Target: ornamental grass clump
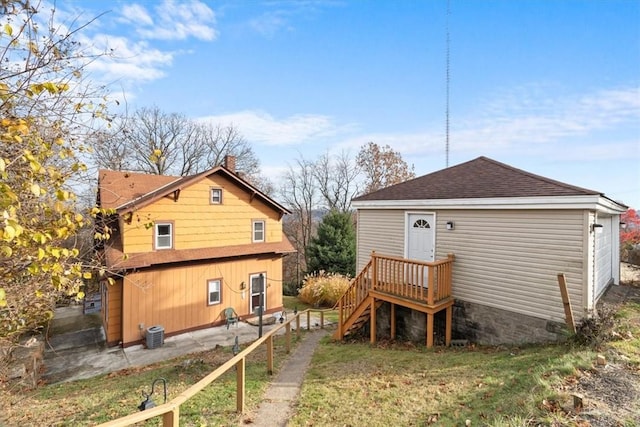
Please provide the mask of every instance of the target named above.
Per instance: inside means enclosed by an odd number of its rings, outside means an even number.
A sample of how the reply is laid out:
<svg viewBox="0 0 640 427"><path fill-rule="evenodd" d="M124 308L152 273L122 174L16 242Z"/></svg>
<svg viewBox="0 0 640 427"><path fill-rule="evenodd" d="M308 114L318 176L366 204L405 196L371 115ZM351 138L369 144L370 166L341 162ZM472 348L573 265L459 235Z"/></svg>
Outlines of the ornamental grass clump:
<svg viewBox="0 0 640 427"><path fill-rule="evenodd" d="M316 273L306 275L303 281L303 285L299 292L298 298L303 302L317 307L330 307L334 306L342 295L348 288L351 280L349 276L345 276L337 273L327 273L322 270Z"/></svg>

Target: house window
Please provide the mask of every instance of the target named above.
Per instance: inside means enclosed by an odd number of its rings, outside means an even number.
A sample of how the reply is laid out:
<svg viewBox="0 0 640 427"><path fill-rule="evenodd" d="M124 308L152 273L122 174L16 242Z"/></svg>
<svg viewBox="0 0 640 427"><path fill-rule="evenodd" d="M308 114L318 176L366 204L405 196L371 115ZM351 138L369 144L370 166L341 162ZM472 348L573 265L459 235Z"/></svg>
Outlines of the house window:
<svg viewBox="0 0 640 427"><path fill-rule="evenodd" d="M265 221L261 220L255 220L257 221L253 221L253 242L264 242L265 238Z"/></svg>
<svg viewBox="0 0 640 427"><path fill-rule="evenodd" d="M210 193L210 204L221 204L222 202L222 189L218 188L211 188Z"/></svg>
<svg viewBox="0 0 640 427"><path fill-rule="evenodd" d="M207 280L208 300L208 305L220 304L221 300L221 279Z"/></svg>
<svg viewBox="0 0 640 427"><path fill-rule="evenodd" d="M172 228L173 228L171 223L155 223L155 249L172 249L172 241L173 237L172 232Z"/></svg>
<svg viewBox="0 0 640 427"><path fill-rule="evenodd" d="M413 228L430 228L430 226L429 222L423 219L419 219L413 224Z"/></svg>

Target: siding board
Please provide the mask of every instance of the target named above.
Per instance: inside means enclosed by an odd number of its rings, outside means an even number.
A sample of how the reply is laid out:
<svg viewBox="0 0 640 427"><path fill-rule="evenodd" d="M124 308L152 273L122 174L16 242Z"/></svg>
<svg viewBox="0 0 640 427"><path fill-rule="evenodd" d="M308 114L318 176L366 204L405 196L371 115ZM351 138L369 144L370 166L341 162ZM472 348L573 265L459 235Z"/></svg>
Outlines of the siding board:
<svg viewBox="0 0 640 427"><path fill-rule="evenodd" d="M282 258L259 257L218 263L186 265L162 268L155 270L141 270L128 274L125 279L125 299L123 343L130 343L143 338L137 326L143 322L146 328L155 325L162 325L166 334L207 326L223 321L223 309L232 306L240 316L249 316L249 274L264 271L267 275L267 309L281 309L282 281ZM208 306L206 302L207 279L222 278L222 300L220 304ZM241 281L248 285L244 292L240 289Z"/></svg>
<svg viewBox="0 0 640 427"><path fill-rule="evenodd" d="M564 322L564 312L557 281L557 273L566 274L569 293L575 311L574 316L579 319L582 315L585 262L587 258L583 237L585 225L583 210L480 210L424 210L436 213L436 259L443 259L449 253L455 254L456 260L453 266L453 296L459 299L517 312L545 319ZM358 219L358 269L362 268L368 260L372 250L389 255L404 256L405 210L392 210L360 209ZM455 230L446 230L446 221L454 221Z"/></svg>
<svg viewBox="0 0 640 427"><path fill-rule="evenodd" d="M179 249L191 249L207 247L219 247L252 243L252 221L257 219L265 221L265 242L280 242L282 238L282 226L279 215L268 205L256 198L252 199L245 191L222 177L207 179L182 190L177 202L169 198L164 198L133 213L131 224L124 223L124 253L140 253L153 251L153 227L148 226L155 221L170 220L174 222L174 248ZM209 192L211 187L223 188L223 203L219 205L209 204Z"/></svg>

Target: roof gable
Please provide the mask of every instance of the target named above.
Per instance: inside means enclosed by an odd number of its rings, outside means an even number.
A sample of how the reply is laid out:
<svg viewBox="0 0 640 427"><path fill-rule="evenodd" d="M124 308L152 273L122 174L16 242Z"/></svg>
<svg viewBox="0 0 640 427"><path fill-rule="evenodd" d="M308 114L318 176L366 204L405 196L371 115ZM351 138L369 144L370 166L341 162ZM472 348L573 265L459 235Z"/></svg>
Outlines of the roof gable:
<svg viewBox="0 0 640 427"><path fill-rule="evenodd" d="M214 174L221 174L228 178L245 191L251 194L252 198L257 197L261 199L271 207L282 214L291 212L246 181L222 166L218 166L212 169L196 175L181 177L156 175L117 171L99 170L98 189L98 203L102 208L115 209L120 213L130 212L150 204L168 195L178 192L191 185Z"/></svg>
<svg viewBox="0 0 640 427"><path fill-rule="evenodd" d="M505 198L516 197L580 196L585 195L602 195L598 192L578 187L530 173L482 156L470 161L438 171L355 198L352 201L402 200L459 199Z"/></svg>

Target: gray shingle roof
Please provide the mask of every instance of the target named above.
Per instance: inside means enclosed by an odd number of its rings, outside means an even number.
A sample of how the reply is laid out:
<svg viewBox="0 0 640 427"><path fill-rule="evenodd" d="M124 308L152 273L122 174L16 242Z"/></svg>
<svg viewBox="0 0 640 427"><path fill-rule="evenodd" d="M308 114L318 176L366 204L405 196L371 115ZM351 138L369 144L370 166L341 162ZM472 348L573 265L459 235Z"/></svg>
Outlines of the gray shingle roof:
<svg viewBox="0 0 640 427"><path fill-rule="evenodd" d="M482 156L470 161L438 171L355 198L352 201L397 200L461 199L475 198L535 197L544 196L563 196L602 195L598 192L578 187L530 173Z"/></svg>

